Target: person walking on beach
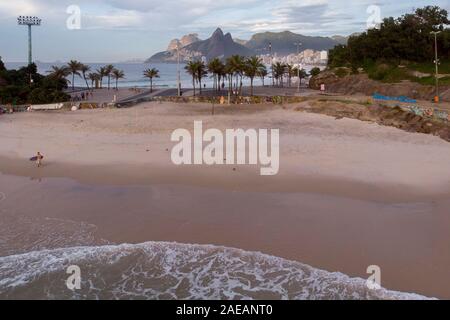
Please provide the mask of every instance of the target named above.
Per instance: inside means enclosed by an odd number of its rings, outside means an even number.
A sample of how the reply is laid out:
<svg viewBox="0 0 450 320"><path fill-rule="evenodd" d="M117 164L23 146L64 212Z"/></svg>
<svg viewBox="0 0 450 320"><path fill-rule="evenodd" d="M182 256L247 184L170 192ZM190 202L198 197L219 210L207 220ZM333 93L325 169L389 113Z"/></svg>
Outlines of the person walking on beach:
<svg viewBox="0 0 450 320"><path fill-rule="evenodd" d="M39 152L37 152L36 159L36 161L37 167L41 167L42 165L42 161L43 157L41 153Z"/></svg>

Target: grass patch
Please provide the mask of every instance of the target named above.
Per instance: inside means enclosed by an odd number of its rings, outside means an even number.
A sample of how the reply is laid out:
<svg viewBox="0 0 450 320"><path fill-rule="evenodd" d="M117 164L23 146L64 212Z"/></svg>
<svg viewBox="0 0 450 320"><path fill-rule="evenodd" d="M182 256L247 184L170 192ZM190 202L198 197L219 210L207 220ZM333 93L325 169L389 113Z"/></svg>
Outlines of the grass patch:
<svg viewBox="0 0 450 320"><path fill-rule="evenodd" d="M427 62L423 63L412 63L407 66L410 70L415 70L424 73L434 74L435 72L435 64L432 62ZM442 74L450 74L450 61L441 61L440 65L439 66L439 73Z"/></svg>
<svg viewBox="0 0 450 320"><path fill-rule="evenodd" d="M391 63L365 63L364 69L370 79L376 80L385 83L397 83L406 80L424 85L435 85L435 76L434 78L435 67L433 63L425 63L412 63L406 64L403 68ZM450 61L446 61L441 63L439 71L440 74L450 74ZM450 85L450 75L439 79L439 85ZM431 74L431 76L425 77L416 77L411 74L412 71L418 71L418 72Z"/></svg>

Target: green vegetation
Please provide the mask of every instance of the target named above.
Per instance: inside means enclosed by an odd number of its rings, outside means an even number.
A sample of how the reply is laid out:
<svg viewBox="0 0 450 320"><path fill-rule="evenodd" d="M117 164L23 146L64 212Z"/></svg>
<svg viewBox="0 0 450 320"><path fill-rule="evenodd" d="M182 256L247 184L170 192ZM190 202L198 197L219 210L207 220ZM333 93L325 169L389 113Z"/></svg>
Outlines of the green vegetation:
<svg viewBox="0 0 450 320"><path fill-rule="evenodd" d="M320 74L321 70L319 69L321 68L315 67L310 71L311 76L318 76L316 75Z"/></svg>
<svg viewBox="0 0 450 320"><path fill-rule="evenodd" d="M423 84L435 84L435 66L434 62L435 52L435 42L434 36L431 32L440 31L437 37L438 47L438 54L440 61L439 74L450 74L450 29L445 27L450 23L447 11L436 6L427 6L416 10L412 13L406 14L396 19L391 17L384 19L379 29L371 29L357 36L350 37L347 45L339 45L330 51L328 67L332 69L346 67L351 69L354 74L361 68L368 74L369 78L389 83L398 82L404 80L414 81ZM440 84L449 84L449 77L440 78ZM343 74L343 72L336 69L335 73Z"/></svg>
<svg viewBox="0 0 450 320"><path fill-rule="evenodd" d="M348 75L349 73L346 68L338 68L333 72L340 78L342 78Z"/></svg>
<svg viewBox="0 0 450 320"><path fill-rule="evenodd" d="M0 59L0 104L11 104L15 105L31 103L34 104L41 104L67 101L69 97L63 91L67 86L67 80L53 75L44 76L38 73L36 65L32 64L26 67L21 68L18 70L7 70Z"/></svg>
<svg viewBox="0 0 450 320"><path fill-rule="evenodd" d="M154 68L150 68L152 69L148 69L144 70L143 75L150 80L150 92L153 92L153 79L155 78L159 78L159 70L158 70Z"/></svg>
<svg viewBox="0 0 450 320"><path fill-rule="evenodd" d="M205 77L210 73L213 79L213 88L219 91L225 87L225 80L228 84L228 90L237 96L242 95L243 78L247 77L250 81L251 96L253 96L254 86L254 79L258 77L262 80L264 87L264 80L268 75L268 71L260 58L254 56L246 58L245 56L234 55L223 61L217 58L213 59L206 65L201 61L190 61L185 67L186 72L191 75L194 89L194 96L196 89L196 84L199 84L201 94L201 79ZM303 69L298 70L295 66L278 62L272 66L272 70L274 78L274 85L282 87L286 84L289 88L292 83L292 78L300 75L300 81L308 76L307 72ZM320 69L316 68L315 73L320 72Z"/></svg>

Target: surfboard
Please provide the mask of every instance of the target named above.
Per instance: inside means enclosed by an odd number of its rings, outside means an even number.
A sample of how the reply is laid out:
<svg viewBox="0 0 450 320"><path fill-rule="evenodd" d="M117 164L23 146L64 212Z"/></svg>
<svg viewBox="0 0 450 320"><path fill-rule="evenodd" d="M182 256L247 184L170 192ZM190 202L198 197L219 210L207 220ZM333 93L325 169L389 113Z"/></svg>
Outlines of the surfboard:
<svg viewBox="0 0 450 320"><path fill-rule="evenodd" d="M30 161L37 161L37 156L35 156L31 158L30 157ZM42 156L41 160L45 157L43 156Z"/></svg>

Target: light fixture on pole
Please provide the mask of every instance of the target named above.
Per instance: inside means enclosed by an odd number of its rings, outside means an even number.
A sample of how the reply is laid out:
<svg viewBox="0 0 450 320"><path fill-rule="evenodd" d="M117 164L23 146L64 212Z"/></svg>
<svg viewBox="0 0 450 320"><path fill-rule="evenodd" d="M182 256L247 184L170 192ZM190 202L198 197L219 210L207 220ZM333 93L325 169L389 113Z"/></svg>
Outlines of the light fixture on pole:
<svg viewBox="0 0 450 320"><path fill-rule="evenodd" d="M17 19L19 25L24 25L28 27L28 65L32 64L32 32L31 30L32 26L40 26L42 21L40 18L33 16L19 16Z"/></svg>
<svg viewBox="0 0 450 320"><path fill-rule="evenodd" d="M180 59L179 46L179 42L177 39L177 93L180 98L181 94L181 83L180 66Z"/></svg>
<svg viewBox="0 0 450 320"><path fill-rule="evenodd" d="M300 93L300 63L298 63L297 70L298 81L298 85L297 92ZM299 61L300 50L300 46L302 46L302 43L300 42L296 43L294 43L297 47L297 58Z"/></svg>
<svg viewBox="0 0 450 320"><path fill-rule="evenodd" d="M438 69L439 61L438 57L437 40L437 35L442 31L434 31L430 33L434 35L435 45L435 61L434 59L435 65L435 69L436 75L435 73L436 85L436 91L435 102L439 102L439 96L438 77Z"/></svg>
<svg viewBox="0 0 450 320"><path fill-rule="evenodd" d="M269 50L271 65L272 81L272 86L275 86L274 77L273 59L272 50L272 44L273 43L269 42Z"/></svg>

